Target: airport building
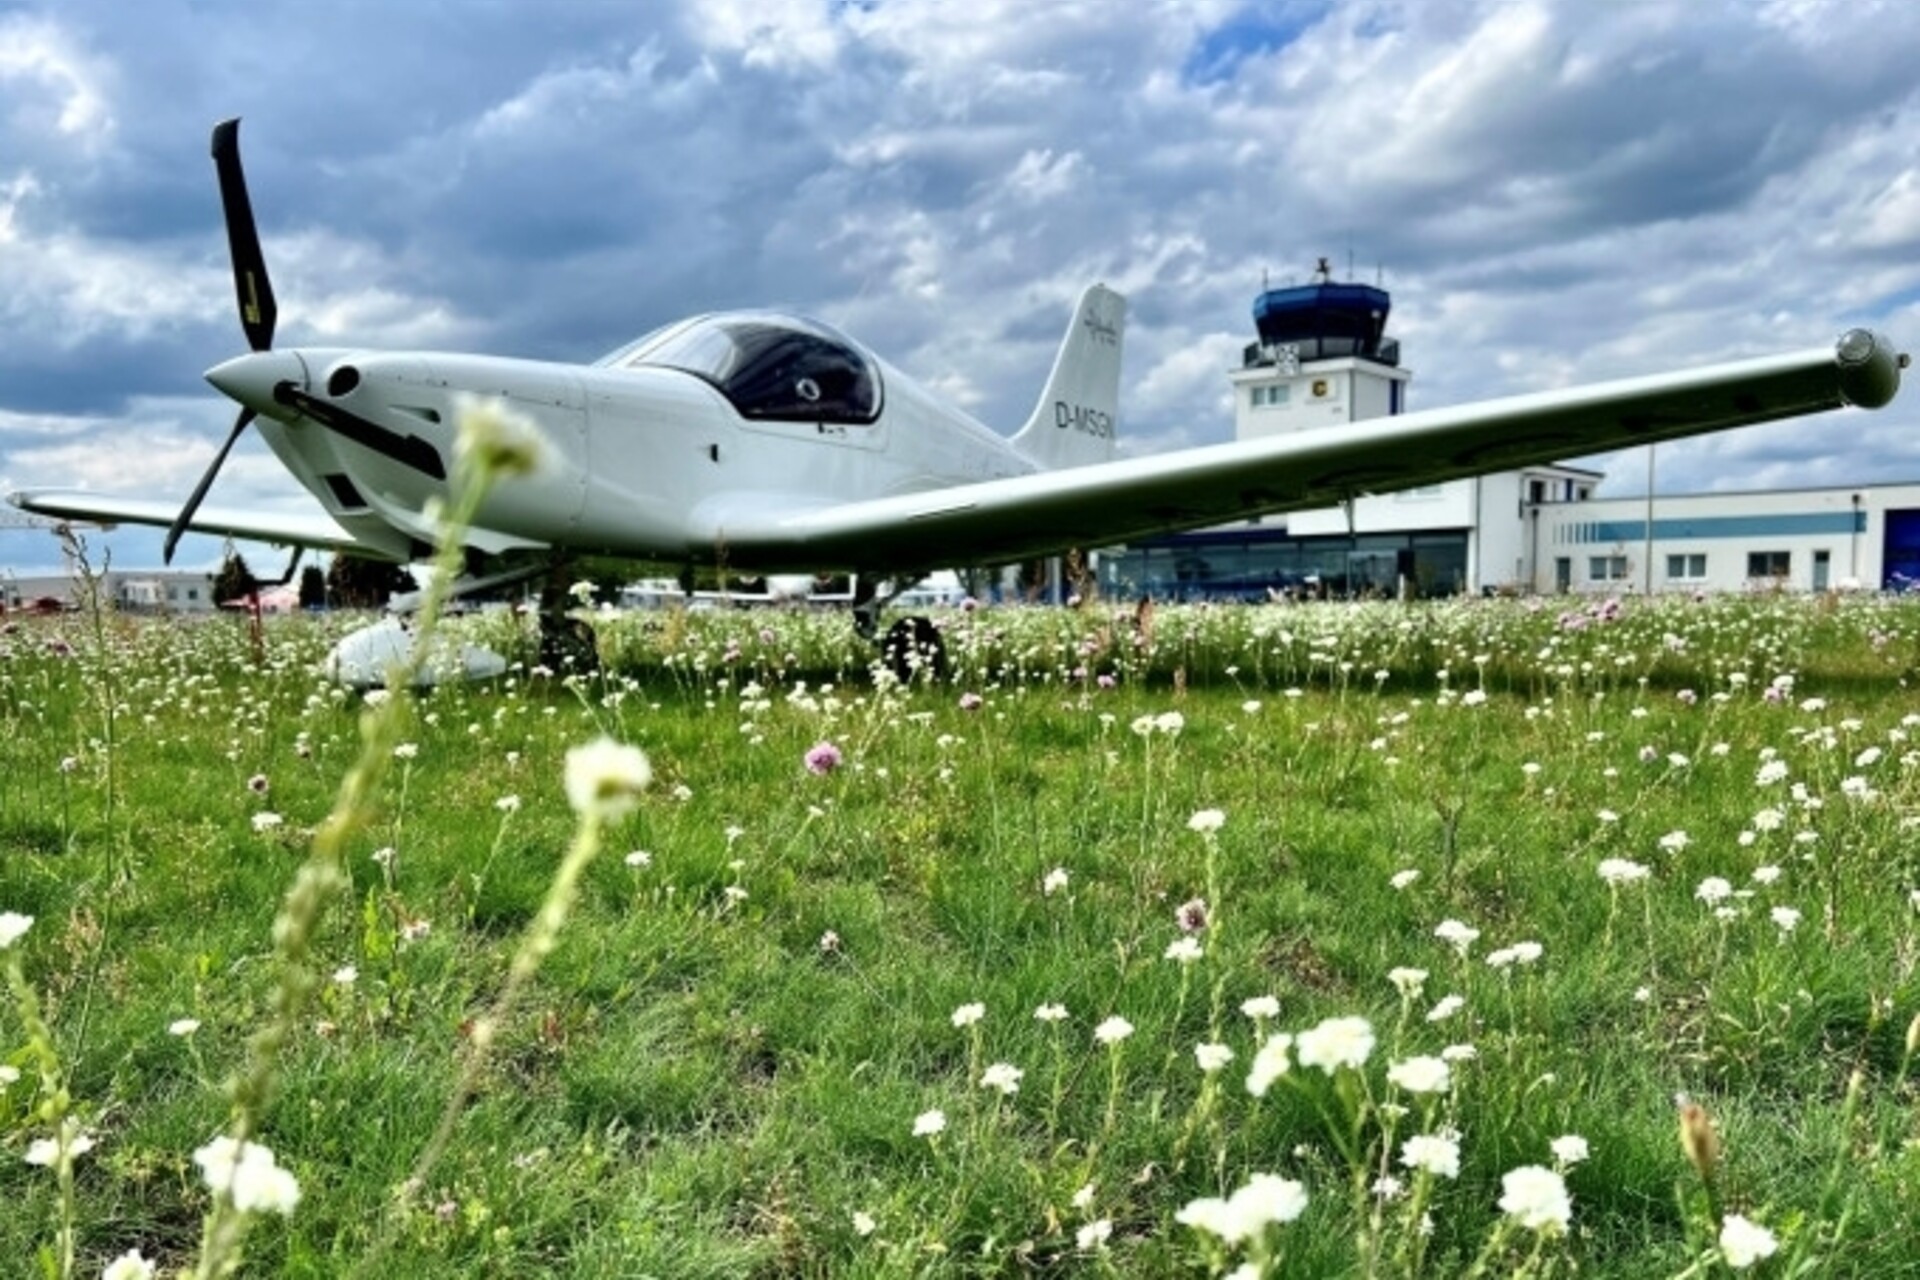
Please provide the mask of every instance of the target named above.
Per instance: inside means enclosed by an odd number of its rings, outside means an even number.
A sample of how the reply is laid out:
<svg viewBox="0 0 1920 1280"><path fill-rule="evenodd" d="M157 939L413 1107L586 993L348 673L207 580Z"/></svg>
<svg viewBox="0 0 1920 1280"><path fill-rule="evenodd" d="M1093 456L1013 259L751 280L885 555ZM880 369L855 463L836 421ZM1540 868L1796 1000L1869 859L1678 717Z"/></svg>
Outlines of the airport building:
<svg viewBox="0 0 1920 1280"><path fill-rule="evenodd" d="M118 609L137 612L201 613L214 610L212 572L173 569L126 571L109 569L98 574L99 600ZM84 585L75 572L63 569L0 571L0 608L7 610L60 610L80 607L84 602Z"/></svg>
<svg viewBox="0 0 1920 1280"><path fill-rule="evenodd" d="M1340 507L1296 512L1138 542L1100 553L1099 584L1109 598L1269 600L1274 598L1451 595L1467 593L1599 593L1853 588L1903 590L1920 584L1920 483L1854 488L1595 498L1603 473L1554 463L1357 499ZM1246 440L1400 413L1412 374L1400 362L1399 343L1386 334L1391 297L1379 287L1333 281L1324 259L1313 283L1262 292L1253 309L1257 336L1229 376L1234 391L1236 439Z"/></svg>

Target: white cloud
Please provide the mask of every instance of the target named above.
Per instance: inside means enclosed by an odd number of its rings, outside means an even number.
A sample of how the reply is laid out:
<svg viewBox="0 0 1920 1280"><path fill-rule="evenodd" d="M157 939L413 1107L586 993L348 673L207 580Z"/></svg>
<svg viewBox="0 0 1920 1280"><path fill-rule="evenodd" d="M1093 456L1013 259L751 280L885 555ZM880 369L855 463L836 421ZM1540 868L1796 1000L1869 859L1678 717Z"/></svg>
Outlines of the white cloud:
<svg viewBox="0 0 1920 1280"><path fill-rule="evenodd" d="M15 100L10 114L15 126L37 131L47 129L89 145L109 134L115 126L106 88L108 74L103 63L82 54L64 30L48 18L16 12L0 19L0 83L13 86Z"/></svg>

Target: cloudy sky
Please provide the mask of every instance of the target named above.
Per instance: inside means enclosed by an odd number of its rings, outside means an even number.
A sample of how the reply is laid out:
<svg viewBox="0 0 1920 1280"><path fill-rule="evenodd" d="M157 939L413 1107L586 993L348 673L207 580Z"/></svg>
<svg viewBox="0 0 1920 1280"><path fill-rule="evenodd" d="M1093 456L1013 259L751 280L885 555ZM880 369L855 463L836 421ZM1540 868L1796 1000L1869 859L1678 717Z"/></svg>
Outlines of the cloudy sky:
<svg viewBox="0 0 1920 1280"><path fill-rule="evenodd" d="M659 323L695 311L774 304L829 318L1003 431L1025 417L1078 288L1102 278L1132 297L1121 429L1129 449L1153 452L1230 436L1227 384L1262 280L1303 280L1320 254L1392 290L1416 408L1820 344L1860 323L1920 347L1920 33L1903 0L1696 0L1687 4L1481 3L1474 0L577 0L548 6L499 0L157 0L0 3L0 487L64 485L184 499L232 418L200 373L242 349L207 145L211 123L234 114L281 309L277 344L400 345L586 360ZM1661 487L1669 491L1920 480L1920 393L1884 413L1805 420L1661 449ZM296 508L302 497L252 439L227 463L210 503ZM54 563L48 534L0 531L0 567ZM120 565L158 563L158 533L124 531L108 540ZM1618 457L1613 489L1638 491L1643 454ZM217 560L217 540L188 539L183 562Z"/></svg>

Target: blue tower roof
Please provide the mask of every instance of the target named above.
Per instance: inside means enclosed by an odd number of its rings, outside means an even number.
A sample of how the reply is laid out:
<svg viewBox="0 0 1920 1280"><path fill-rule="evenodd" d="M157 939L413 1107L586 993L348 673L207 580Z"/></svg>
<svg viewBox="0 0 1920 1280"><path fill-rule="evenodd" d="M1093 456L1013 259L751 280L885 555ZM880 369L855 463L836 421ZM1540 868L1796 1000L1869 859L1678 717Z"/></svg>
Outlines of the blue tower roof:
<svg viewBox="0 0 1920 1280"><path fill-rule="evenodd" d="M1339 357L1356 357L1390 365L1398 364L1398 342L1384 335L1391 304L1387 291L1370 286L1324 280L1312 284L1265 291L1254 301L1253 316L1261 342L1248 350L1248 364L1267 362L1255 358L1263 349L1286 344L1296 347L1300 361Z"/></svg>

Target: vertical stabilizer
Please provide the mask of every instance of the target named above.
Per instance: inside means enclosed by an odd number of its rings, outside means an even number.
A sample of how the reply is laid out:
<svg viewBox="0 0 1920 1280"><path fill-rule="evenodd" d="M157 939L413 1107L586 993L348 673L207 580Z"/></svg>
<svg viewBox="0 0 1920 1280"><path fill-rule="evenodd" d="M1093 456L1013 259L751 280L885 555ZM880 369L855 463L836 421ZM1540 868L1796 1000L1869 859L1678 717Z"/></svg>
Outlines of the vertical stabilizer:
<svg viewBox="0 0 1920 1280"><path fill-rule="evenodd" d="M1015 448L1049 470L1107 461L1113 457L1126 307L1125 297L1097 283L1082 294L1048 380L1030 419L1011 442Z"/></svg>

